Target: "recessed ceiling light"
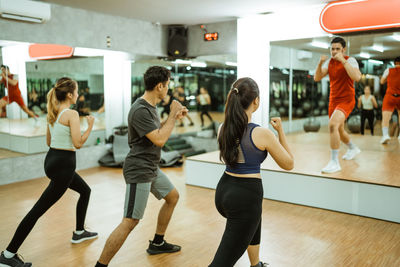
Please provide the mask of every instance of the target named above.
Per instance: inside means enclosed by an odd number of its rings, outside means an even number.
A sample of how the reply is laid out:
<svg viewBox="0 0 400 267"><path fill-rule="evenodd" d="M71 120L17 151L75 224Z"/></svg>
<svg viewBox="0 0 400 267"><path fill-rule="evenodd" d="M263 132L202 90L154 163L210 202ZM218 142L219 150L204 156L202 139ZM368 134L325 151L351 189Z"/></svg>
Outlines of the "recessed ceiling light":
<svg viewBox="0 0 400 267"><path fill-rule="evenodd" d="M322 48L326 49L329 48L329 44L324 42L320 41L313 40L311 43L311 45L315 47Z"/></svg>
<svg viewBox="0 0 400 267"><path fill-rule="evenodd" d="M237 66L237 63L235 62L230 62L229 61L225 62L226 65L231 66Z"/></svg>
<svg viewBox="0 0 400 267"><path fill-rule="evenodd" d="M370 59L368 61L375 64L382 65L385 63L383 61Z"/></svg>
<svg viewBox="0 0 400 267"><path fill-rule="evenodd" d="M381 52L384 52L384 49L383 44L379 43L374 43L372 47L373 50L383 53Z"/></svg>
<svg viewBox="0 0 400 267"><path fill-rule="evenodd" d="M361 52L360 55L360 57L368 59L371 57L369 53L365 52Z"/></svg>
<svg viewBox="0 0 400 267"><path fill-rule="evenodd" d="M392 38L396 40L396 41L400 41L400 34L394 33L392 36Z"/></svg>

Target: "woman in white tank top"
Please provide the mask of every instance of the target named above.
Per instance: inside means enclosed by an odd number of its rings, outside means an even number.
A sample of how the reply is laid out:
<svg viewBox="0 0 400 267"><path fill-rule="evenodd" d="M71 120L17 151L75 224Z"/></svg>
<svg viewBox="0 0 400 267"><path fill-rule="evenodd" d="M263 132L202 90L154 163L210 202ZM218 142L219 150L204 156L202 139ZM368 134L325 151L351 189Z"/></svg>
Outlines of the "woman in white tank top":
<svg viewBox="0 0 400 267"><path fill-rule="evenodd" d="M76 213L76 227L72 234L71 243L78 243L95 238L99 235L94 232L90 232L84 229L85 218L90 196L91 189L82 178L75 172L76 162L75 149L79 149L86 141L93 127L94 119L91 115L87 117L88 125L88 129L81 135L79 117L77 111L69 109L69 106L76 103L78 87L76 81L66 77L58 80L55 85L48 94L48 101L47 105L48 113L47 119L48 123L47 132L47 143L50 148L46 156L44 164L45 173L50 180L49 184L37 202L20 223L6 250L2 251L0 255L0 266L19 266L30 267L33 263L25 262L18 256L17 252L28 235L35 225L38 219L61 198L68 189L76 191L80 196L77 204ZM52 234L49 226L48 235ZM47 254L43 250L42 254Z"/></svg>
<svg viewBox="0 0 400 267"><path fill-rule="evenodd" d="M373 109L377 107L377 103L375 97L371 93L371 87L367 84L364 88L364 94L359 97L358 100L358 108L362 107L361 116L361 134L364 135L364 131L365 121L367 118L371 132L371 135L373 135L374 129L374 117L375 117Z"/></svg>

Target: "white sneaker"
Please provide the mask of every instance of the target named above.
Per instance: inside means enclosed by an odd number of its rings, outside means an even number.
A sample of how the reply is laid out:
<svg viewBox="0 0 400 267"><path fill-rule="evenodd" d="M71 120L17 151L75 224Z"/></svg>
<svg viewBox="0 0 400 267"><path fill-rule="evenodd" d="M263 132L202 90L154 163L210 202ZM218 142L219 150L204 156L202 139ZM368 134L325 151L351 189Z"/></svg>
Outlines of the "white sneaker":
<svg viewBox="0 0 400 267"><path fill-rule="evenodd" d="M342 159L346 160L350 160L354 159L355 156L361 152L361 150L357 147L356 147L352 149L348 149L346 153L344 154L346 155L343 155Z"/></svg>
<svg viewBox="0 0 400 267"><path fill-rule="evenodd" d="M341 168L339 163L333 160L330 160L328 164L320 171L323 173L332 173L336 172L341 171Z"/></svg>
<svg viewBox="0 0 400 267"><path fill-rule="evenodd" d="M382 137L380 141L381 144L387 144L390 139L390 137L386 135L382 136Z"/></svg>

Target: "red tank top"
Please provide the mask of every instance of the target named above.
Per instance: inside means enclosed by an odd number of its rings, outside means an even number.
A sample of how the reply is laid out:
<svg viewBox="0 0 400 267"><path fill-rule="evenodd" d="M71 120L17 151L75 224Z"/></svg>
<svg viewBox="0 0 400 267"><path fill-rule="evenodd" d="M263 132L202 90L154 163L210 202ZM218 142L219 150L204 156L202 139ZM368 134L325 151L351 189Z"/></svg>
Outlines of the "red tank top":
<svg viewBox="0 0 400 267"><path fill-rule="evenodd" d="M339 61L331 59L329 63L328 70L330 81L330 100L338 100L347 99L352 100L355 96L354 82L347 73L345 69L343 64ZM346 60L350 57L344 56Z"/></svg>
<svg viewBox="0 0 400 267"><path fill-rule="evenodd" d="M389 73L387 79L387 93L394 94L400 94L400 67L394 67L396 68L391 68L389 69Z"/></svg>
<svg viewBox="0 0 400 267"><path fill-rule="evenodd" d="M1 81L4 84L8 90L8 94L11 98L13 96L17 96L21 95L21 93L18 84L18 80L16 85L11 85L9 82L7 86L7 82L3 77ZM10 75L8 75L9 80L10 79L13 79L14 75L12 74Z"/></svg>

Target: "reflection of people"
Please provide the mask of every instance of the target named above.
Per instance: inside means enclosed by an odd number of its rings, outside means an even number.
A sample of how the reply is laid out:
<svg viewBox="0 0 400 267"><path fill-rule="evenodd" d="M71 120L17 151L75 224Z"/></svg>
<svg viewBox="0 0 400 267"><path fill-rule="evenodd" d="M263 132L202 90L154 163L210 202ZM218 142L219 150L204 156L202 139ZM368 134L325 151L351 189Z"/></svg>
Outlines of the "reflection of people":
<svg viewBox="0 0 400 267"><path fill-rule="evenodd" d="M161 148L168 139L175 125L175 121L187 113L187 109L178 102L174 100L171 105L171 111L166 122L161 125L156 106L167 94L170 77L170 71L164 67L152 66L144 73L144 81L146 90L143 96L137 99L131 107L128 117L128 141L131 149L126 158L123 169L124 177L127 184L126 191L124 217L119 225L108 238L99 260L96 265L98 267L107 266L123 244L130 233L143 217L150 191L158 199L165 199L165 202L159 212L156 233L147 250L148 254L172 253L181 250L180 246L167 243L163 238L179 196L177 191L167 177L158 167L160 159Z"/></svg>
<svg viewBox="0 0 400 267"><path fill-rule="evenodd" d="M397 109L399 115L400 113L400 57L396 57L394 61L395 67L386 69L381 79L381 84L387 83L387 88L386 93L384 97L382 108L382 131L383 135L381 140L381 144L386 144L390 139L388 131L389 127L390 120L394 109ZM400 134L399 139L400 141Z"/></svg>
<svg viewBox="0 0 400 267"><path fill-rule="evenodd" d="M105 110L105 108L104 103L97 111L98 114L100 114L104 112Z"/></svg>
<svg viewBox="0 0 400 267"><path fill-rule="evenodd" d="M220 214L227 219L225 230L217 251L210 267L228 266L232 267L247 249L248 255L252 266L263 267L268 265L259 261L259 253L261 233L261 224L263 189L260 171L260 164L266 159L268 151L282 169L289 170L293 168L294 160L287 143L280 118L271 118L271 124L278 133L279 142L272 131L251 122L252 113L259 108L259 90L255 81L250 78L242 78L234 82L227 98L224 123L220 127L218 140L220 151L220 158L226 163L226 168L216 188L215 203Z"/></svg>
<svg viewBox="0 0 400 267"><path fill-rule="evenodd" d="M354 81L359 81L361 77L357 61L353 57L345 56L346 47L346 43L344 39L340 37L335 37L331 42L331 57L328 61L326 56L322 54L314 76L314 81L319 81L325 76L329 74L330 84L329 113L330 146L331 148L331 159L327 165L321 171L325 173L333 173L341 170L338 158L339 149L341 141L347 145L348 149L342 159L351 160L361 151L358 147L351 142L349 134L345 131L344 126L345 121L352 111L355 105L355 96Z"/></svg>
<svg viewBox="0 0 400 267"><path fill-rule="evenodd" d="M170 108L171 104L174 99L169 90L168 92L164 98L162 99L161 104L163 107L163 111L161 113L161 119L163 119L165 113L168 117L170 113Z"/></svg>
<svg viewBox="0 0 400 267"><path fill-rule="evenodd" d="M18 84L18 80L17 76L10 73L9 71L9 67L4 65L1 65L1 77L2 75L1 83L3 83L8 90L8 95L4 96L0 101L0 118L2 115L3 109L7 104L11 104L12 102L16 102L21 108L21 109L31 117L35 118L35 120L38 116L33 112L27 108L22 97Z"/></svg>
<svg viewBox="0 0 400 267"><path fill-rule="evenodd" d="M371 135L373 135L374 131L374 108L377 108L377 103L375 97L371 94L371 90L370 86L366 85L364 88L364 94L359 97L358 100L358 108L362 107L361 116L361 134L364 135L364 130L365 120L367 119L371 131Z"/></svg>
<svg viewBox="0 0 400 267"><path fill-rule="evenodd" d="M200 107L201 115L200 113L201 123L202 128L204 125L204 120L203 116L206 115L212 123L214 121L208 112L211 104L211 99L209 94L208 93L207 89L206 89L203 87L200 88L200 93L197 97L197 102L199 103Z"/></svg>
<svg viewBox="0 0 400 267"><path fill-rule="evenodd" d="M80 117L81 116L85 116L89 115L89 108L87 108L85 102L85 98L84 94L81 94L78 98L76 105L76 109L78 112Z"/></svg>
<svg viewBox="0 0 400 267"><path fill-rule="evenodd" d="M186 99L186 95L183 87L177 87L174 93L174 98L178 100L183 106L187 107L188 103ZM189 126L193 126L195 124L189 115L186 115L186 117L190 122ZM182 127L184 126L183 121L184 120L180 119L180 123L179 126Z"/></svg>
<svg viewBox="0 0 400 267"><path fill-rule="evenodd" d="M28 109L32 110L34 106L38 108L41 109L40 105L41 105L40 101L39 96L35 88L32 88L32 90L28 95Z"/></svg>
<svg viewBox="0 0 400 267"><path fill-rule="evenodd" d="M79 243L83 241L97 237L97 233L89 232L84 229L84 225L91 189L79 175L75 171L76 160L75 149L81 147L86 141L92 129L94 120L92 116L87 116L88 128L81 136L79 116L77 112L69 109L70 105L75 103L77 98L77 83L69 78L62 78L57 81L55 86L48 94L48 101L47 105L48 111L47 119L48 123L46 136L47 144L50 148L46 156L44 164L45 173L50 178L50 183L37 202L20 223L13 237L6 250L1 253L0 260L0 265L13 266L31 266L31 263L23 263L16 253L40 217L61 198L68 188L72 189L80 194L76 211L76 229L73 233L71 243Z"/></svg>

